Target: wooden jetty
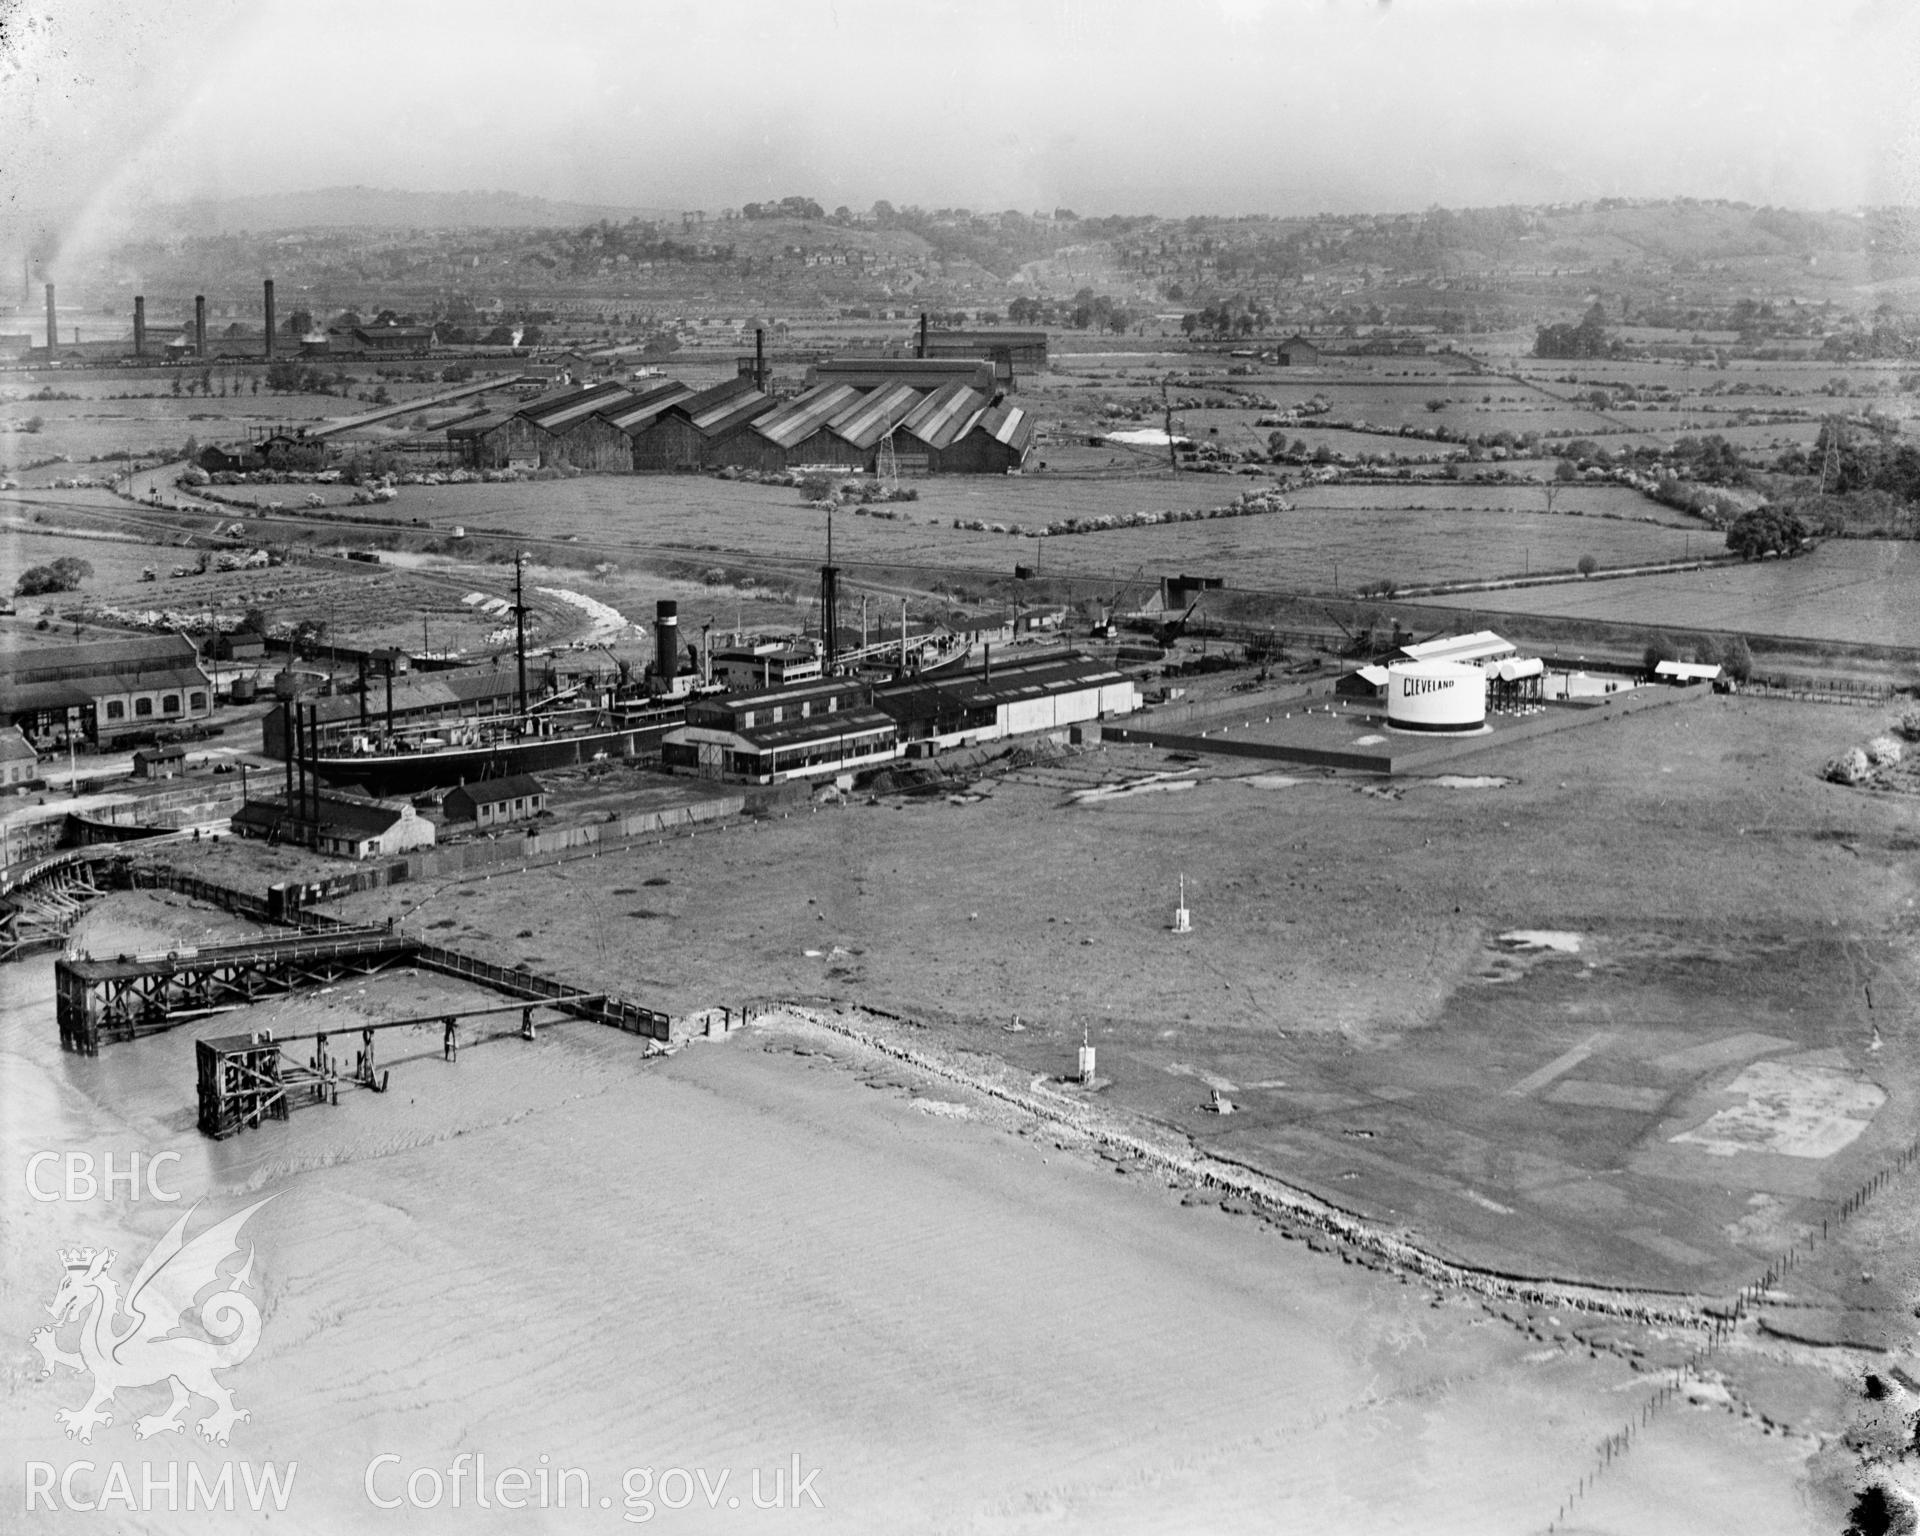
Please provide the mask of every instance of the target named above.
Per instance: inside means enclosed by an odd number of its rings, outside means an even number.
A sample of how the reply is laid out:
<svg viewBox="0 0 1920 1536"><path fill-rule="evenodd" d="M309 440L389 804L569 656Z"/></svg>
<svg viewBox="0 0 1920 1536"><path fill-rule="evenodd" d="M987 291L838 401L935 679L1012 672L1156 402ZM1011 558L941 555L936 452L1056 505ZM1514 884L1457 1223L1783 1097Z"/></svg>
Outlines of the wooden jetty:
<svg viewBox="0 0 1920 1536"><path fill-rule="evenodd" d="M346 976L367 975L415 959L419 945L386 929L345 929L322 934L301 934L107 959L61 958L55 966L56 1010L62 1046L82 1054L96 1056L102 1043L116 1043L169 1029L185 1021L307 987L330 985Z"/></svg>
<svg viewBox="0 0 1920 1536"><path fill-rule="evenodd" d="M443 1058L450 1063L458 1060L461 1021L518 1012L521 1039L537 1039L536 1011L546 1009L573 1016L607 1000L602 995L580 994L537 1002L444 1010L433 1014L276 1036L270 1031L197 1040L198 1128L207 1136L221 1140L266 1119L283 1119L301 1102L337 1104L341 1085L385 1093L391 1069L376 1066L375 1034L393 1029L439 1029ZM337 1041L360 1039L350 1069L335 1051ZM310 1041L313 1048L304 1061L289 1053L289 1046Z"/></svg>

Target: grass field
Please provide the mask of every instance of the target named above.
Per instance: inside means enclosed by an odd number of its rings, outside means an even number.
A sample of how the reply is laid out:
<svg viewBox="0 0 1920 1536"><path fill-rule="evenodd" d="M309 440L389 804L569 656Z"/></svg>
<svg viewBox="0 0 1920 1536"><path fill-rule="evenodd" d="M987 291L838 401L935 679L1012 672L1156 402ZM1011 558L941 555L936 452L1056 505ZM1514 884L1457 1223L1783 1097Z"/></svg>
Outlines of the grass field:
<svg viewBox="0 0 1920 1536"><path fill-rule="evenodd" d="M1435 603L1493 611L1581 616L1684 629L1696 628L1911 647L1920 645L1920 546L1900 541L1832 540L1799 559L1717 567L1711 570L1436 598Z"/></svg>
<svg viewBox="0 0 1920 1536"><path fill-rule="evenodd" d="M1912 888L1908 808L1820 783L1819 762L1871 726L1855 712L1705 697L1592 728L1493 749L1460 771L1495 776L1487 789L1409 778L1384 795L1340 777L1248 773L1225 760L1180 765L1144 748L1113 748L1013 770L975 802L860 803L493 882L446 887L422 910L460 943L531 956L678 1012L754 996L842 998L899 1011L946 1045L1005 1059L1022 1073L1059 1074L1088 1028L1113 1102L1448 1250L1494 1266L1680 1289L1727 1287L1819 1218L1920 1121L1920 1106L1895 1059L1875 1058L1856 979L1884 998L1911 997L1920 975L1892 934ZM1825 1128L1798 1153L1721 1155L1678 1138L1742 1102L1739 1073L1764 1057L1800 1104L1769 1133L1790 1139L1825 1114L1840 1073L1872 1118ZM650 878L643 946L602 893ZM1882 1005L1895 1057L1907 1048L1904 1004ZM1195 931L1167 933L1181 871ZM1156 782L1187 780L1188 793L1079 794ZM1910 1277L1911 1255L1880 1273L1891 1301ZM1231 1119L1203 1109L1215 1088L1237 1106ZM389 898L371 892L351 906L377 917ZM1808 1288L1844 1289L1845 1273L1825 1273Z"/></svg>

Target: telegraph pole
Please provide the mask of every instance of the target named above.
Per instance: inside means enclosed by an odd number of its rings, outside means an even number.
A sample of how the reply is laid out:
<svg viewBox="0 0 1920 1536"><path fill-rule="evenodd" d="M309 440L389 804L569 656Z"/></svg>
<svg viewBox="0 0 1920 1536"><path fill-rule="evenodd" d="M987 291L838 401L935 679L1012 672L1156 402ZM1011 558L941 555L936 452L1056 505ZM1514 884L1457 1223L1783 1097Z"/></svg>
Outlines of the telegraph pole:
<svg viewBox="0 0 1920 1536"><path fill-rule="evenodd" d="M1173 420L1168 392L1168 380L1164 376L1161 382L1163 401L1164 431L1167 441L1170 468L1177 472L1178 464L1174 443Z"/></svg>

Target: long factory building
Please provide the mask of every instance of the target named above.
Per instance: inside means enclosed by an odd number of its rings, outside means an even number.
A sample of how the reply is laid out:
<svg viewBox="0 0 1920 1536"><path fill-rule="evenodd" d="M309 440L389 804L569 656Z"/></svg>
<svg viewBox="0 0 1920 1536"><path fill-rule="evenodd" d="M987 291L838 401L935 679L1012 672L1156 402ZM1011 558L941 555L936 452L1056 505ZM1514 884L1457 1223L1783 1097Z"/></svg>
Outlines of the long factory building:
<svg viewBox="0 0 1920 1536"><path fill-rule="evenodd" d="M852 360L818 364L814 382L796 396L782 400L760 389L747 373L698 392L679 382L602 381L558 387L510 411L478 416L448 427L449 444L471 468L567 466L604 472L695 471L726 466L765 472L820 465L874 473L890 444L896 464L906 473L1005 473L1023 466L1035 440L1033 413L999 398L990 363L961 360Z"/></svg>
<svg viewBox="0 0 1920 1536"><path fill-rule="evenodd" d="M880 685L842 677L789 688L690 700L685 724L668 733L662 744L662 765L670 770L734 782L762 784L835 776L868 770L903 757L917 757L1129 715L1141 707L1142 697L1134 680L1095 658L1058 652L953 674L925 674Z"/></svg>

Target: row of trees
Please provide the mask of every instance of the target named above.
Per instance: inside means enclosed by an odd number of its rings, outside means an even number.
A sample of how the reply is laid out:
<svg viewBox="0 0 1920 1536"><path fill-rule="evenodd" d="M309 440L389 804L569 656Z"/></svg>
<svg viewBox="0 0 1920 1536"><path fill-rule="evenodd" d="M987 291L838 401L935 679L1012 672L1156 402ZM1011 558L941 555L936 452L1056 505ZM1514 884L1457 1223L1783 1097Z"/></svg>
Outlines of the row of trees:
<svg viewBox="0 0 1920 1536"><path fill-rule="evenodd" d="M1181 329L1187 335L1205 334L1217 337L1235 335L1248 336L1264 330L1271 324L1271 314L1264 304L1240 294L1209 304L1199 311L1182 316Z"/></svg>
<svg viewBox="0 0 1920 1536"><path fill-rule="evenodd" d="M1533 355L1537 358L1567 359L1572 358L1598 358L1618 355L1622 349L1619 342L1608 334L1604 308L1596 301L1577 325L1549 325L1537 329Z"/></svg>

